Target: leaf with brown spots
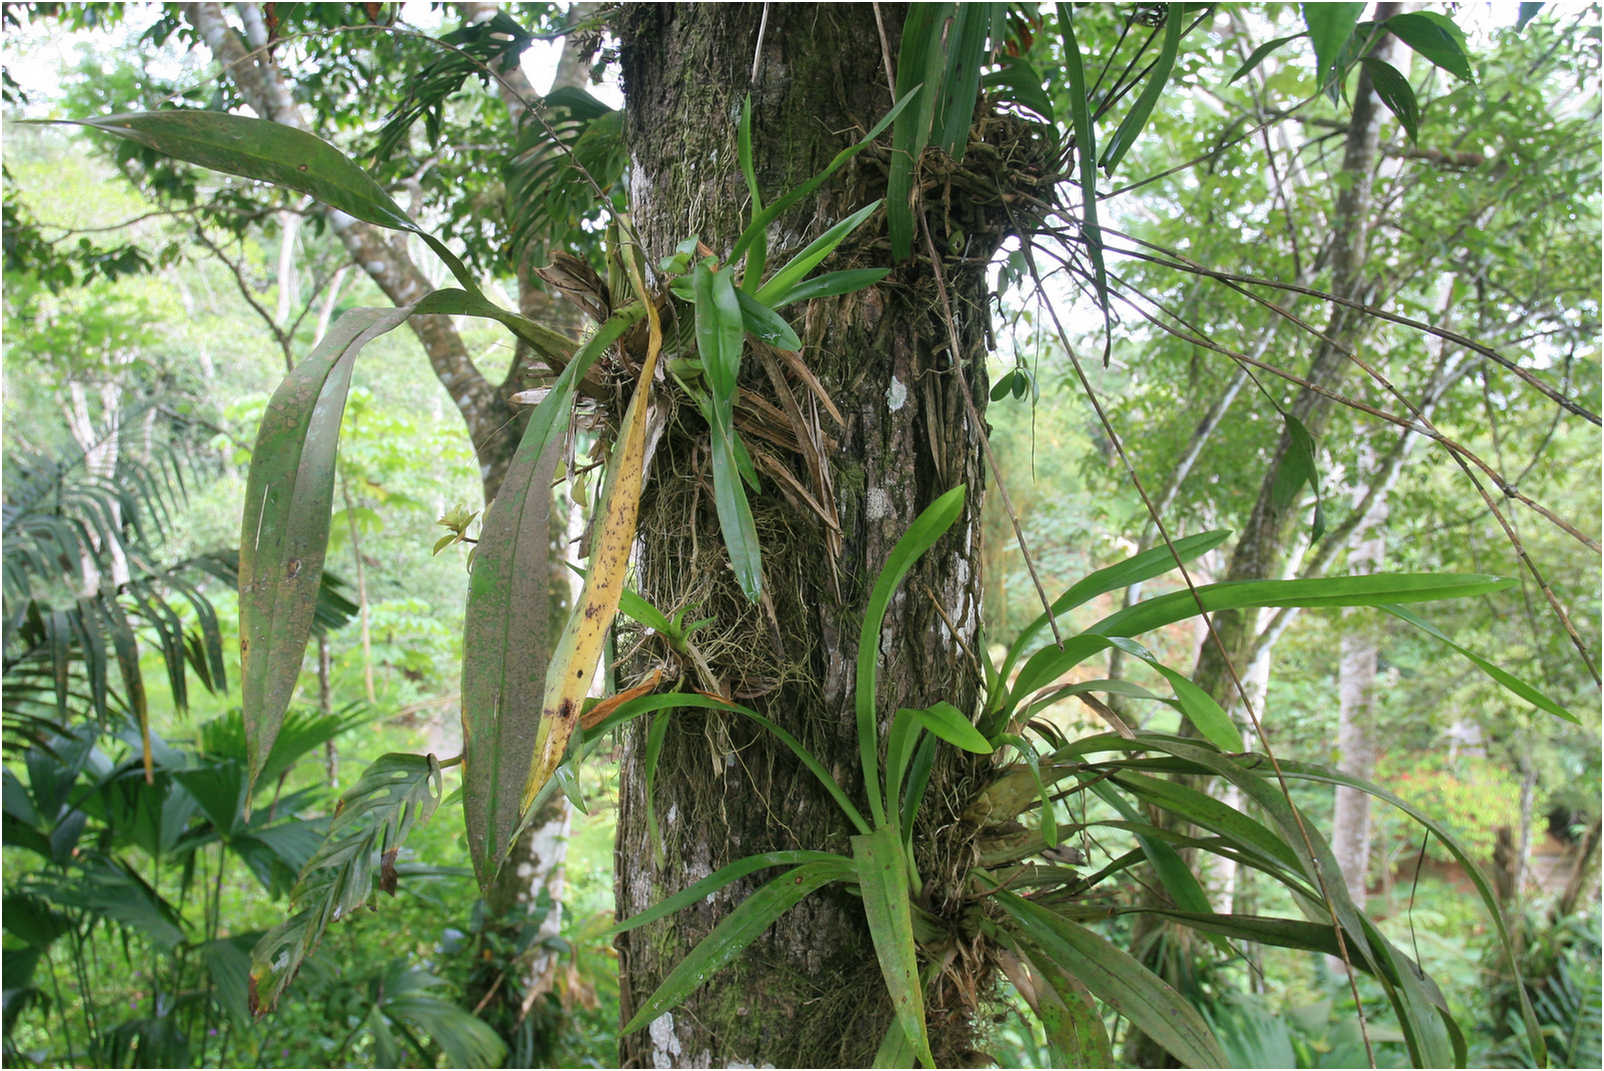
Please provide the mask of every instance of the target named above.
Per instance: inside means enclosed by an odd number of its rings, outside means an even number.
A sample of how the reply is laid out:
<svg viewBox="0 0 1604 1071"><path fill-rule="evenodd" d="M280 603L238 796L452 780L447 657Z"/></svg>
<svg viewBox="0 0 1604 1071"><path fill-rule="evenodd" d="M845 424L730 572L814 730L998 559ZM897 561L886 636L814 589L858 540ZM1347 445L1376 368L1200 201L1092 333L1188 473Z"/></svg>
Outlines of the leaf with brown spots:
<svg viewBox="0 0 1604 1071"><path fill-rule="evenodd" d="M659 683L663 675L661 668L656 668L646 681L639 685L599 701L584 713L581 724L586 731L592 730L621 705L651 692Z"/></svg>
<svg viewBox="0 0 1604 1071"><path fill-rule="evenodd" d="M313 625L329 532L339 430L356 355L367 342L404 323L412 307L352 309L335 322L321 344L286 377L272 397L260 426L247 481L239 572L242 697L249 764L253 782L270 753L294 690Z"/></svg>
<svg viewBox="0 0 1604 1071"><path fill-rule="evenodd" d="M377 880L377 886L380 890L393 897L397 893L399 875L395 865L398 857L398 848L392 848L382 853L381 860L380 874Z"/></svg>
<svg viewBox="0 0 1604 1071"><path fill-rule="evenodd" d="M635 250L626 250L624 258L637 294L645 305L649 329L648 350L612 454L603 491L598 503L594 546L581 597L569 617L548 668L535 754L523 792L521 810L525 812L561 762L578 719L571 714L580 709L620 602L636 525L645 458L646 426L654 374L663 338L657 310L645 287Z"/></svg>
<svg viewBox="0 0 1604 1071"><path fill-rule="evenodd" d="M532 415L499 492L485 513L472 560L463 638L462 717L464 746L463 809L470 856L482 890L492 881L513 839L523 809L522 792L534 755L551 649L548 635L550 512L552 478L578 384L600 356L645 315L639 303L617 310L575 354Z"/></svg>

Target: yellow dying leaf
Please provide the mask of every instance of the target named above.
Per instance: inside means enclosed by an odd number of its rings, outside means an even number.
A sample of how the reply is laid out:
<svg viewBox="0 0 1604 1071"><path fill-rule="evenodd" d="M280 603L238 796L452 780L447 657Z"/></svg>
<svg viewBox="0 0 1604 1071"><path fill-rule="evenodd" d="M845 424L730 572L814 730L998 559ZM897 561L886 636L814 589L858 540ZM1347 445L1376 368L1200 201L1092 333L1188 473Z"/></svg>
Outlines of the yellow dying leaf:
<svg viewBox="0 0 1604 1071"><path fill-rule="evenodd" d="M648 352L609 463L605 485L598 503L599 519L591 560L581 596L565 626L550 663L533 761L521 804L525 811L561 762L576 725L608 631L618 609L636 526L644 463L647 413L654 373L663 338L657 308L646 291L635 250L627 250L624 258L633 286L645 306L649 327Z"/></svg>

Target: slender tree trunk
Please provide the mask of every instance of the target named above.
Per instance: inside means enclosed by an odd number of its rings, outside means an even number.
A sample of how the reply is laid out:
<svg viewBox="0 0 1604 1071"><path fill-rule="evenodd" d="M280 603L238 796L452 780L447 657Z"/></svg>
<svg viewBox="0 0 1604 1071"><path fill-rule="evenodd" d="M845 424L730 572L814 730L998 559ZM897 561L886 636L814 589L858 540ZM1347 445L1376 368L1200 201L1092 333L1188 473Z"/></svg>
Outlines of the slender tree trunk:
<svg viewBox="0 0 1604 1071"><path fill-rule="evenodd" d="M326 717L333 714L332 690L332 655L327 632L320 631L316 634L318 657L318 684L319 710ZM338 751L333 739L324 744L324 759L325 775L329 785L333 786L338 784Z"/></svg>
<svg viewBox="0 0 1604 1071"><path fill-rule="evenodd" d="M496 495L525 426L524 413L509 402L510 394L525 387L530 365L524 347L518 346L506 382L492 385L474 364L449 318L442 316L414 316L407 323L421 343L437 379L445 387L466 424L478 463L486 504ZM184 14L251 107L263 118L303 129L307 126L284 75L265 45L265 24L257 4L230 4L244 30L244 39L228 24L223 6L216 3L182 4ZM566 800L558 796L534 817L486 899L491 915L505 918L514 933L530 918L543 891L552 906L541 919L541 936L554 934L560 926L569 815ZM416 302L432 287L411 256L404 239L331 210L326 218L358 267L398 306ZM487 978L483 991L496 984L503 1003L484 1012L512 1041L514 1028L528 1013L553 963L537 949L511 968L524 976L522 986ZM539 292L527 263L519 271L521 312L545 320L560 314ZM319 334L325 327L345 269L337 275L320 318ZM520 94L532 97L524 82L507 102L517 120ZM567 576L553 575L553 590L568 591ZM537 1049L550 1041L550 1030L536 1040Z"/></svg>
<svg viewBox="0 0 1604 1071"><path fill-rule="evenodd" d="M1373 776L1377 754L1374 728L1379 639L1373 615L1346 609L1343 614L1339 678L1339 703L1337 743L1339 769L1348 774L1368 781ZM1331 846L1353 900L1362 906L1365 902L1371 833L1369 794L1339 785L1335 795ZM1376 572L1384 557L1387 508L1385 495L1375 497L1363 520L1352 536L1347 570L1356 576ZM1357 462L1361 472L1374 469L1372 450L1362 444Z"/></svg>
<svg viewBox="0 0 1604 1071"><path fill-rule="evenodd" d="M1535 766L1523 759L1518 765L1522 775L1520 798L1520 824L1516 846L1512 879L1512 888L1517 901L1524 897L1530 865L1537 773Z"/></svg>
<svg viewBox="0 0 1604 1071"><path fill-rule="evenodd" d="M879 716L944 699L969 710L978 695L978 670L954 640L974 648L980 606L978 580L982 478L978 438L965 410L929 266L916 260L868 291L785 310L804 340L803 358L843 419L837 424L797 381L748 347L741 378L743 394L784 406L781 382L818 433L829 521L783 496L772 479L751 500L764 557L764 595L755 607L744 599L731 574L712 503L706 430L690 405L671 406L643 500L637 566L641 592L658 607L713 621L692 635L703 661L729 692L794 733L861 804L862 785L853 714L856 640L873 580L910 521L942 491L967 483L965 513L901 585L880 640ZM746 220L748 198L737 162L736 127L744 94L752 93L758 178L768 201L801 182L872 125L890 106L872 5L637 5L620 18L633 171L632 210L650 266L689 235L727 251ZM801 902L681 1006L621 1040L624 1066L705 1066L761 1062L782 1066L867 1066L892 1016L857 898L829 886ZM662 841L653 843L648 822L644 725L625 738L616 859L618 916L630 916L737 858L765 850L806 848L849 852L851 826L809 773L777 741L738 717L674 712L656 763L651 802ZM622 1014L627 1019L696 943L771 874L764 871L666 920L628 932L618 939ZM945 265L972 399L984 405L985 263L1007 224L999 202L953 200L950 220L932 212L939 247L949 224L968 235L967 259ZM881 167L862 157L769 229L773 266L841 217L885 193ZM930 911L952 920L959 909L947 878L956 869L961 767L939 768L919 843ZM955 1063L969 1046L971 1007L945 979L928 998L937 1060ZM871 233L836 254L832 267L884 265L886 247ZM754 438L748 445L809 481L807 465ZM671 652L648 645L626 671L679 662ZM900 18L887 18L893 56Z"/></svg>
<svg viewBox="0 0 1604 1071"><path fill-rule="evenodd" d="M1361 70L1356 84L1341 168L1342 183L1332 219L1331 278L1328 290L1339 297L1363 302L1371 286L1365 271L1368 241L1373 225L1373 187L1383 109L1367 71ZM1224 580L1275 578L1284 575L1293 528L1301 516L1301 502L1281 503L1275 490L1278 477L1294 446L1291 431L1284 427L1273 452L1253 508L1230 557ZM1254 628L1258 615L1237 611L1212 614L1215 635L1204 640L1192 678L1228 710L1241 703L1237 682L1257 653L1265 653ZM1347 351L1364 320L1361 313L1345 305L1333 305L1321 338L1314 347L1306 380L1327 389L1341 382L1347 370ZM1330 418L1331 402L1323 394L1306 388L1299 391L1289 410L1318 442ZM1132 1030L1123 1052L1126 1062L1145 1067L1169 1066L1173 1059L1142 1032ZM1133 949L1153 948L1162 923L1142 915L1133 929ZM1371 54L1387 59L1394 39L1385 33ZM1378 23L1397 11L1397 3L1381 3L1375 16Z"/></svg>
<svg viewBox="0 0 1604 1071"><path fill-rule="evenodd" d="M1367 71L1362 68L1355 89L1341 172L1343 182L1332 222L1333 231L1331 292L1345 299L1362 301L1371 287L1365 271L1369 235L1373 227L1373 184L1383 109ZM1225 580L1238 580L1280 576L1284 569L1290 532L1301 514L1300 503L1281 504L1274 490L1281 469L1294 446L1290 429L1283 429L1248 521L1232 553ZM1239 667L1246 663L1254 644L1253 632L1240 612L1214 614L1214 624L1221 643L1207 642L1202 649L1193 678L1223 704L1231 702L1233 687L1226 660ZM1316 343L1306 380L1328 389L1345 379L1348 362L1347 354L1363 321L1363 314L1345 305L1333 305L1322 339ZM1318 442L1328 422L1333 403L1321 394L1306 388L1299 391L1289 410ZM1385 34L1372 53L1385 61L1391 53L1393 38ZM1397 4L1382 3L1377 9L1378 22L1395 12Z"/></svg>
<svg viewBox="0 0 1604 1071"><path fill-rule="evenodd" d="M1599 856L1599 845L1601 833L1601 820L1596 818L1575 852L1573 869L1565 887L1555 904L1552 915L1555 920L1564 919L1575 913L1585 898L1590 899L1597 893L1596 866Z"/></svg>

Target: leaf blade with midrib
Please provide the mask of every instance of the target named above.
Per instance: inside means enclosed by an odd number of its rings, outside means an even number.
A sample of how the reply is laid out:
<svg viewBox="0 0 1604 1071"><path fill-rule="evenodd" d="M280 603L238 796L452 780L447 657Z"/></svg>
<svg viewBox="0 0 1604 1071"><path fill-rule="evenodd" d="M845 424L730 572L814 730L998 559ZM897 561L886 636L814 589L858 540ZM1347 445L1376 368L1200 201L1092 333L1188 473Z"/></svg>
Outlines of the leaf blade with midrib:
<svg viewBox="0 0 1604 1071"><path fill-rule="evenodd" d="M239 572L242 700L248 743L248 759L253 778L262 768L292 696L312 627L328 541L339 430L355 356L366 343L400 325L410 313L410 307L353 309L341 316L318 347L285 378L269 403L261 424L248 473Z"/></svg>

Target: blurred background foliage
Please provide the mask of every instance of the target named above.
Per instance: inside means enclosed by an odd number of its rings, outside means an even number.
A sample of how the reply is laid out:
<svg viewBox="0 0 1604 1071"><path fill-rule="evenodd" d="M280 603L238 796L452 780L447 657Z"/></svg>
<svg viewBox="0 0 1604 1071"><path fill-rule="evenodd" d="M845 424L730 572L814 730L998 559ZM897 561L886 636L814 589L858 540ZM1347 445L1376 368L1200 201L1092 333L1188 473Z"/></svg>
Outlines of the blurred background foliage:
<svg viewBox="0 0 1604 1071"><path fill-rule="evenodd" d="M210 79L185 23L156 5L8 5L5 165L4 390L5 503L4 1048L8 1066L479 1066L515 1059L561 1066L608 1066L615 1058L618 988L609 942L615 766L586 767L571 837L561 935L487 926L452 815L423 824L401 854L397 892L335 925L275 1014L253 1020L246 980L250 945L274 923L338 796L381 753L439 751L453 736L465 577L462 547L430 555L442 514L481 503L475 457L450 398L426 376L416 341L399 333L370 345L344 423L324 635L330 656L318 690L314 651L275 764L247 801L237 694L237 600L225 573L200 561L236 549L244 466L257 422L290 354L307 353L328 310L387 303L315 218L302 225L287 199L63 128L16 126L19 116L105 114L171 102L234 108L229 82ZM1371 256L1396 267L1389 303L1531 359L1590 410L1599 410L1599 18L1596 6L1478 31L1479 81L1459 86L1427 73L1418 145L1465 155L1463 167L1418 159L1393 186ZM1528 586L1509 597L1433 609L1433 624L1540 685L1584 717L1575 727L1526 711L1401 622L1380 622L1380 782L1450 825L1489 867L1518 874L1506 904L1556 1066L1599 1066L1599 916L1596 876L1600 772L1596 690ZM1308 282L1336 194L1285 205L1255 139L1218 146L1276 99L1308 89L1290 63L1231 84L1245 40L1269 39L1285 5L1270 5L1206 49L1183 49L1176 77L1189 91L1133 149L1129 174L1152 174L1207 152L1204 163L1108 202L1114 225L1198 262ZM990 406L991 438L1047 590L1134 551L1147 518L1038 307L1019 300L1017 261L1003 265L991 381L1029 374ZM1389 937L1418 953L1472 1033L1472 1065L1522 1065L1510 988L1453 862L1400 816L1378 813L1367 889ZM1268 948L1221 960L1210 949L1176 947L1186 988L1239 1066L1355 1067L1364 1060L1347 983L1331 965ZM503 209L513 137L497 96L473 84L370 163L426 225L449 234L480 271L508 279L513 229ZM386 33L356 5L294 5L281 53L318 131L361 154L379 145L386 110L441 53L416 33ZM1437 410L1436 422L1598 538L1598 436L1473 370ZM1227 389L1231 366L1125 312L1093 386L1108 398L1144 485L1163 487L1208 401ZM1520 574L1519 562L1449 464L1409 463L1392 491L1386 567ZM1338 618L1312 613L1295 618L1278 646L1266 706L1278 751L1323 762L1335 758ZM1242 525L1281 424L1245 398L1211 438L1165 516L1176 533ZM1260 305L1137 261L1118 266L1126 285L1184 309L1208 336L1248 353L1274 328ZM554 944L564 965L509 1038L484 1026L470 997L475 971L513 965L536 939ZM1522 523L1521 538L1597 651L1598 559L1552 526ZM987 502L985 632L1006 639L1036 614L1035 596L1003 512ZM1000 985L988 1029L1005 1065L1043 1066L1043 1027ZM1436 354L1418 335L1379 331L1364 347L1418 391ZM1319 445L1329 488L1356 469L1370 425L1343 409ZM98 611L102 631L52 630L50 613L78 607L86 568L117 583ZM28 517L61 519L87 534L73 555L28 555ZM1406 270L1436 249L1444 221L1460 220L1451 290ZM1302 166L1318 171L1340 112L1314 106L1288 136L1307 140ZM545 239L553 249L586 241L585 205L545 207ZM1376 987L1358 986L1384 1066L1404 1061ZM505 366L513 356L502 336L466 321L458 326L474 359ZM556 5L512 4L507 13L538 39L563 28ZM1198 638L1177 629L1152 644L1171 665L1189 664ZM1085 17L1089 46L1119 33L1124 19L1111 5ZM1299 807L1328 822L1330 789L1294 787ZM1237 888L1237 909L1282 907L1271 888ZM1289 332L1263 343L1268 359L1293 366ZM1080 318L1073 341L1095 353L1102 325ZM120 609L137 653L115 649ZM1263 390L1282 404L1294 388L1270 377ZM94 517L119 517L109 541Z"/></svg>

